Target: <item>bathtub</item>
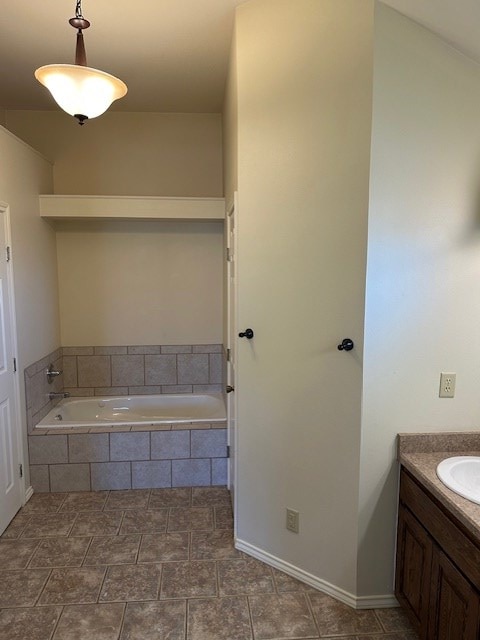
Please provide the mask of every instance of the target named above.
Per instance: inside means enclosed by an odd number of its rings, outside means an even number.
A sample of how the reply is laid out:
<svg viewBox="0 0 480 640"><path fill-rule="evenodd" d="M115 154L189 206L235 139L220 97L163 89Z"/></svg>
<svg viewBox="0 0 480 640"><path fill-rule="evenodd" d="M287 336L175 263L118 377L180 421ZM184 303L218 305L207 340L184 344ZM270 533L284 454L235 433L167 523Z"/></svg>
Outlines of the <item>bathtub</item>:
<svg viewBox="0 0 480 640"><path fill-rule="evenodd" d="M162 394L155 395L73 398L62 399L35 427L52 429L70 427L83 427L137 425L150 425L224 422L226 418L225 404L222 394Z"/></svg>

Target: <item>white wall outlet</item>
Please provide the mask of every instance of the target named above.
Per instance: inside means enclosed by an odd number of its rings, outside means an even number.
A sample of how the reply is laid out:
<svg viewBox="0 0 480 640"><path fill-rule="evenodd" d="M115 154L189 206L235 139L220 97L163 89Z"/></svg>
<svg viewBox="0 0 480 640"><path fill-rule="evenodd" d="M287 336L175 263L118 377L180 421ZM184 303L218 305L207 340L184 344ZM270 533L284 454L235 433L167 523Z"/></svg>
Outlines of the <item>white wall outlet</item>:
<svg viewBox="0 0 480 640"><path fill-rule="evenodd" d="M295 510L287 508L286 511L286 529L295 533L299 533L299 512Z"/></svg>
<svg viewBox="0 0 480 640"><path fill-rule="evenodd" d="M441 373L440 378L440 384L439 397L444 398L454 398L455 394L456 378L456 373Z"/></svg>

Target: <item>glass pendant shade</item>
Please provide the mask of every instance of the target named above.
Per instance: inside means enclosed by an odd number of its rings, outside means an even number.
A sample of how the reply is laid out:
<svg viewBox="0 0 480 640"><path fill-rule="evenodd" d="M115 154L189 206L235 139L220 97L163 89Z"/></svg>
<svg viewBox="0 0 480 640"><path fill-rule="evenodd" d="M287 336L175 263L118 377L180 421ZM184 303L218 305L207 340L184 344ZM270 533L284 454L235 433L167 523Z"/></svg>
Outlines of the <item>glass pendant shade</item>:
<svg viewBox="0 0 480 640"><path fill-rule="evenodd" d="M42 66L35 71L35 78L48 89L57 103L64 111L78 119L80 126L87 120L99 116L105 112L114 101L126 95L127 87L124 82L108 73L87 66L87 62L83 35L83 31L90 27L90 22L82 16L81 0L76 0L75 16L69 20L69 24L77 30L76 40L75 64L53 64Z"/></svg>
<svg viewBox="0 0 480 640"><path fill-rule="evenodd" d="M64 111L75 117L82 116L89 119L94 118L104 113L114 101L126 95L128 87L121 80L105 72L87 66L64 64L53 64L40 67L35 72L36 79L49 90L55 100Z"/></svg>

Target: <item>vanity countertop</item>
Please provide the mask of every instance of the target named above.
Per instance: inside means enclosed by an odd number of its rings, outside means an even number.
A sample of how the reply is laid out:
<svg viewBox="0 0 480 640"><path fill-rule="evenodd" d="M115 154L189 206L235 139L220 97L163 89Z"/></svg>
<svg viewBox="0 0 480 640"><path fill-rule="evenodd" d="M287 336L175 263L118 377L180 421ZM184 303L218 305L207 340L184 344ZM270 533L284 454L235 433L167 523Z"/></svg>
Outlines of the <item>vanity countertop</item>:
<svg viewBox="0 0 480 640"><path fill-rule="evenodd" d="M480 432L445 432L441 433L398 434L398 461L446 508L475 538L480 539L480 505L467 500L445 486L439 479L436 473L436 468L439 463L446 458L465 455L474 456L480 456Z"/></svg>

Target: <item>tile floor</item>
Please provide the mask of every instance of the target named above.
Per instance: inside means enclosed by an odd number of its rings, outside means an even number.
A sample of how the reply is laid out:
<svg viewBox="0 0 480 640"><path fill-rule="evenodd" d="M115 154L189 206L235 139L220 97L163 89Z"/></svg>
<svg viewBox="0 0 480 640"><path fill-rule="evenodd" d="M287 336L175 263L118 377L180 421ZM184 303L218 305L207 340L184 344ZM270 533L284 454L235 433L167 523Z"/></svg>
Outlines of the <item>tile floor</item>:
<svg viewBox="0 0 480 640"><path fill-rule="evenodd" d="M345 640L416 640L415 636L400 609L356 611L270 567L234 549L232 539L232 516L228 491L223 487L190 488L82 493L35 494L19 513L0 539L0 640L264 640L322 638L341 638Z"/></svg>

